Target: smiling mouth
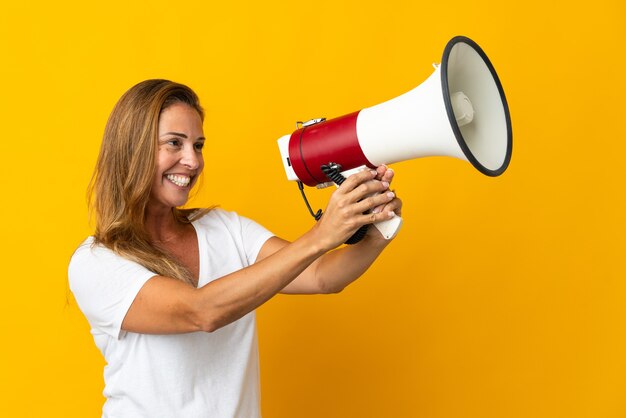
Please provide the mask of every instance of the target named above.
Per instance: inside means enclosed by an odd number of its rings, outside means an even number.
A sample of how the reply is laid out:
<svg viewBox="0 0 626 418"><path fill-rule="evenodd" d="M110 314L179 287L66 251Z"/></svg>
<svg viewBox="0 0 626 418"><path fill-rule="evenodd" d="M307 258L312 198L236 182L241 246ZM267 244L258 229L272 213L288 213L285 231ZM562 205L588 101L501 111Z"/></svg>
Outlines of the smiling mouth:
<svg viewBox="0 0 626 418"><path fill-rule="evenodd" d="M191 177L178 175L169 174L165 176L169 181L180 187L186 187L190 184L191 180Z"/></svg>

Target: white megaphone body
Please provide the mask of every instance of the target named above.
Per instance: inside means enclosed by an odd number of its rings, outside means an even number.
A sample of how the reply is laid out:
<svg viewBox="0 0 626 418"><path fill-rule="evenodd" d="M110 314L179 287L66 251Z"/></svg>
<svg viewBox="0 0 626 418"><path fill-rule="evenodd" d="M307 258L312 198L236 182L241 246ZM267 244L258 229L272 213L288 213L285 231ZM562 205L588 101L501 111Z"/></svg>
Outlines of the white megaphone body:
<svg viewBox="0 0 626 418"><path fill-rule="evenodd" d="M441 63L427 80L409 92L377 105L333 119L316 119L299 125L296 131L279 139L278 143L287 178L307 185L321 187L328 185L329 179L321 167L333 163L344 172L362 167L373 167L428 156L451 156L467 161L486 176L497 176L503 173L509 165L512 151L512 134L509 110L501 84L493 66L481 48L469 38L459 36L450 40L445 47ZM401 225L401 219L393 218L376 226L387 239L393 237Z"/></svg>

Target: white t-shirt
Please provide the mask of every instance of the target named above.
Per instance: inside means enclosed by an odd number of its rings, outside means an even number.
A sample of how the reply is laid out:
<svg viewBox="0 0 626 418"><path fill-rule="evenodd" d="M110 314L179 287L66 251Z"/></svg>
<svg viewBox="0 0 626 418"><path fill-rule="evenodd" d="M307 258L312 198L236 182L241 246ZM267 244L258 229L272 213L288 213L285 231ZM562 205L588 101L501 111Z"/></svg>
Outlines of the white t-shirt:
<svg viewBox="0 0 626 418"><path fill-rule="evenodd" d="M121 331L121 324L131 304L144 283L156 274L137 263L124 259L103 246L91 246L94 238L90 237L79 246L72 258L69 267L70 286L80 308L87 318L96 344L106 360L103 417L113 418L236 417L247 418L260 416L258 353L254 311L230 324L211 333L200 332L171 335L151 335ZM262 246L273 234L256 223L233 212L215 209L193 223L198 239L200 260L199 287L213 280L253 264Z"/></svg>

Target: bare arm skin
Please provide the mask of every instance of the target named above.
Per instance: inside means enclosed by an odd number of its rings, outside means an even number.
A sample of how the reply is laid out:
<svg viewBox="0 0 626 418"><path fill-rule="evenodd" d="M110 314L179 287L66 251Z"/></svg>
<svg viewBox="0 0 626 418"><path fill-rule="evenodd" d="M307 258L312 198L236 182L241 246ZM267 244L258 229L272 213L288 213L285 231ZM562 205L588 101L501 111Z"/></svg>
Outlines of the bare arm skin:
<svg viewBox="0 0 626 418"><path fill-rule="evenodd" d="M359 278L371 265L391 241L383 238L375 228L370 227L364 239L355 245L345 246L325 254L317 259L303 272L280 292L287 294L303 294L338 293L355 280ZM289 243L279 238L274 237L266 243L258 257L262 258L266 254L271 254ZM386 205L373 209L385 213L393 212L396 216L401 216L401 210L402 202L394 196ZM378 168L377 179L391 184L393 177L393 171L383 166Z"/></svg>
<svg viewBox="0 0 626 418"><path fill-rule="evenodd" d="M360 226L389 218L392 211L400 212L401 203L398 199L385 193L366 198L369 194L387 190L391 172L386 174L386 168L382 167L375 173L364 171L349 177L333 194L322 218L314 227L292 243L273 237L264 244L255 264L211 282L200 288L195 288L181 281L161 276L150 278L138 293L122 324L122 330L138 333L167 334L201 331L212 332L240 318L258 307L279 292L292 293L325 293L338 291L361 275L388 244L373 227L363 242L328 253L349 238ZM379 212L365 215L364 211L383 207Z"/></svg>

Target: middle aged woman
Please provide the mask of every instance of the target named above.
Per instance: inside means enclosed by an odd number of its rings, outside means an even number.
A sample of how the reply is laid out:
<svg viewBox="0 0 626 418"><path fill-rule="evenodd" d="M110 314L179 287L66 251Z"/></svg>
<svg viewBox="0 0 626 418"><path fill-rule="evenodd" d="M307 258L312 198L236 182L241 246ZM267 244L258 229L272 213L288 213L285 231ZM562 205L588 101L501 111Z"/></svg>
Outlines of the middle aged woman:
<svg viewBox="0 0 626 418"><path fill-rule="evenodd" d="M181 210L204 167L203 112L195 93L186 86L166 80L147 80L128 90L116 105L107 124L91 190L97 230L74 253L69 269L70 287L90 324L95 341L106 360L103 416L130 417L201 417L259 417L258 359L254 310L278 293L307 294L339 292L363 273L389 243L372 227L362 241L354 245L341 246L360 226L400 215L401 201L388 189L394 173L384 166L352 175L333 193L321 220L294 242L283 240L249 219L221 209L203 210Z"/></svg>

